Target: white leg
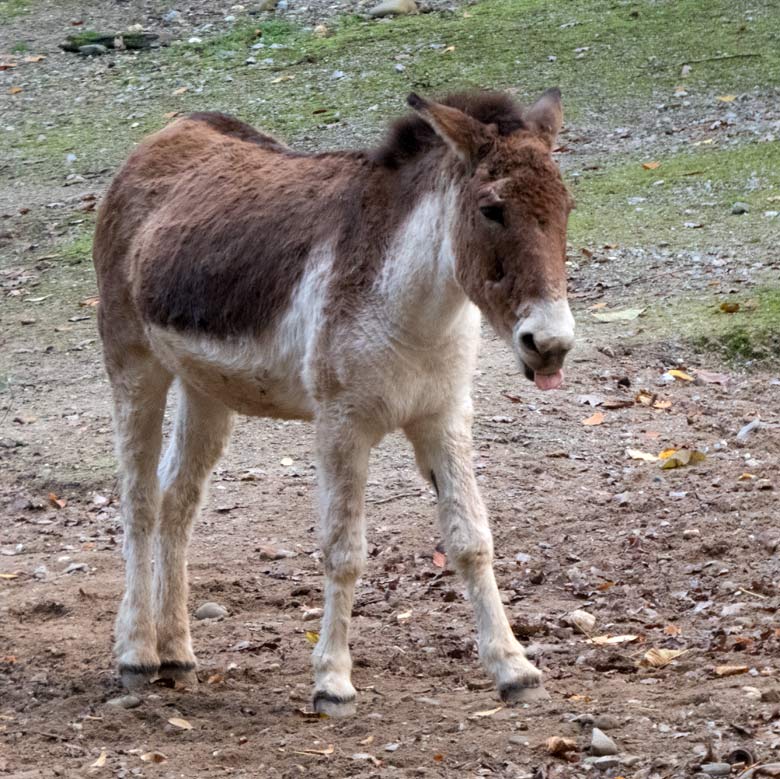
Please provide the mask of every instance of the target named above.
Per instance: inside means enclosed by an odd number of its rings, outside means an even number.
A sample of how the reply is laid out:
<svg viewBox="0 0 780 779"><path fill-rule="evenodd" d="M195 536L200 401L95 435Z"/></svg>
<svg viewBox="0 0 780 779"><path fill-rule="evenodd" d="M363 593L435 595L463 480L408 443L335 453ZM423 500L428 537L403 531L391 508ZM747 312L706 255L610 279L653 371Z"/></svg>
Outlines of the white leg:
<svg viewBox="0 0 780 779"><path fill-rule="evenodd" d="M167 393L171 380L170 375L148 354L133 354L124 359L121 365L111 365L110 375L114 398L117 455L121 474L121 505L124 527L123 553L126 567L125 593L118 613L115 630L115 651L121 676L126 686L132 687L145 683L156 675L159 663L152 607L152 544L160 502L160 496L157 473L162 437L162 423Z"/></svg>
<svg viewBox="0 0 780 779"><path fill-rule="evenodd" d="M464 578L475 613L478 633L480 658L487 671L494 679L503 700L529 702L547 696L541 684L541 674L526 658L523 648L514 637L502 604L492 568L493 544L486 511L477 487L472 465L471 412L466 408L455 413L423 419L404 430L414 446L418 464L424 476L433 483L438 493L439 517L447 555Z"/></svg>
<svg viewBox="0 0 780 779"><path fill-rule="evenodd" d="M313 703L315 710L334 716L346 716L354 713L356 692L350 680L352 666L348 643L350 621L356 580L362 572L366 555L364 511L364 494L371 441L348 422L340 420L338 424L331 424L323 417L317 420L319 475L321 499L321 534L326 578L324 610L319 640L313 654L315 681Z"/></svg>
<svg viewBox="0 0 780 779"><path fill-rule="evenodd" d="M155 558L154 590L159 677L173 679L191 678L196 667L196 659L191 646L188 611L187 550L193 523L198 513L209 476L223 450L232 429L233 413L220 402L205 396L181 383L175 428L159 470L163 492Z"/></svg>

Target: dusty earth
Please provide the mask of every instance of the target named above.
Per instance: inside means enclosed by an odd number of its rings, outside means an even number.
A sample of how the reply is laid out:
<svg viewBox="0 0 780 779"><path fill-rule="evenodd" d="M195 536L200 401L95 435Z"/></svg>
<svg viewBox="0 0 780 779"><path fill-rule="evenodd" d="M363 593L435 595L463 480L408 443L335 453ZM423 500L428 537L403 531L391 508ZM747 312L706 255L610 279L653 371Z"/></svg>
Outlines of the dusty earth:
<svg viewBox="0 0 780 779"><path fill-rule="evenodd" d="M507 350L486 331L475 387L475 461L495 535L497 575L514 630L544 670L551 701L528 708L502 707L478 663L470 608L460 583L436 548L435 497L418 477L406 442L393 435L374 453L368 493L369 565L357 588L352 643L360 714L343 722L311 714L309 661L323 581L316 540L314 460L310 427L292 422L241 420L228 455L220 463L191 548L191 608L213 600L229 610L226 619L193 621L193 637L200 664L198 688L149 687L133 709L109 703L123 694L112 669L111 629L121 591L121 526L113 463L108 392L95 331L94 281L88 261L92 208L122 155L74 172L43 140L40 152L13 139L20 126L34 139L68 110L79 115L80 82L106 65L57 53L56 44L72 20L113 28L137 22L163 31L160 3L47 4L7 1L0 49L6 62L16 40L27 42L14 56L47 54L28 82L1 71L4 133L0 243L0 774L9 776L286 777L686 777L698 775L702 764L727 760L739 776L748 762L780 762L780 647L777 497L780 456L780 375L772 345L759 359L732 361L685 335L686 301L724 301L778 284L777 228L772 216L699 239L700 231L612 244L581 228L570 246L571 296L580 335L563 391L542 394L520 376ZM595 116L582 111L564 135L560 159L573 184L610 155L657 157L701 140L737 145L778 133L778 114L766 82L731 105L735 118L715 127L696 95L675 113L675 132L656 107L598 133ZM380 125L356 119L352 124L291 133L310 145L373 141ZM212 3L190 1L184 8L181 35L221 33L229 24ZM291 2L292 22L328 23L349 5ZM633 457L670 449L697 450L704 461L674 469ZM617 745L618 757L596 766L588 762L593 719ZM696 221L702 192L679 205L679 221ZM595 314L646 308L641 317L599 323ZM546 742L554 736L574 740L566 755L551 755ZM628 219L635 206L615 197L609 208ZM596 620L579 629L568 615L582 609ZM19 82L31 97L14 103L7 91ZM758 181L767 210L779 190ZM131 72L138 57L127 55L115 66ZM589 199L578 192L580 212L588 217ZM295 555L269 560L279 548Z"/></svg>

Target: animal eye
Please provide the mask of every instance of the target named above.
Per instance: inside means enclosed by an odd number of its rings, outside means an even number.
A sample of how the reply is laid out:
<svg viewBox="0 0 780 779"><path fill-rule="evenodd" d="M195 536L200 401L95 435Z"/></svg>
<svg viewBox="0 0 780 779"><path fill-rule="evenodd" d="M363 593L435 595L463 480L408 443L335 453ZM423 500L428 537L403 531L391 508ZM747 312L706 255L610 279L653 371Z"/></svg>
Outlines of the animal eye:
<svg viewBox="0 0 780 779"><path fill-rule="evenodd" d="M490 205L480 207L480 211L486 218L503 226L505 224L504 217L504 210L501 204L492 204Z"/></svg>

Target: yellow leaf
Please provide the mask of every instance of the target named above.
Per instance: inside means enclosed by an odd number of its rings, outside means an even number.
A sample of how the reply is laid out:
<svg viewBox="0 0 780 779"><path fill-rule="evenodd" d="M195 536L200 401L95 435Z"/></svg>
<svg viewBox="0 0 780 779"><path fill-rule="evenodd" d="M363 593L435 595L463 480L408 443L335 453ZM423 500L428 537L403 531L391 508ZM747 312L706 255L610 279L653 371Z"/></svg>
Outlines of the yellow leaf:
<svg viewBox="0 0 780 779"><path fill-rule="evenodd" d="M667 459L676 453L678 450L671 448L663 450L659 453L658 458L659 460L663 460Z"/></svg>
<svg viewBox="0 0 780 779"><path fill-rule="evenodd" d="M724 95L716 97L718 101L728 103L732 102L736 99L736 95L727 94L729 95Z"/></svg>
<svg viewBox="0 0 780 779"><path fill-rule="evenodd" d="M599 646L613 645L617 644L628 643L638 640L639 636L632 634L625 634L627 635L608 636L610 635L596 636L588 640L587 643Z"/></svg>
<svg viewBox="0 0 780 779"><path fill-rule="evenodd" d="M316 645L319 640L319 633L314 631L305 631L305 637L308 642L313 645Z"/></svg>
<svg viewBox="0 0 780 779"><path fill-rule="evenodd" d="M328 756L334 752L334 747L331 743L327 748L323 749L310 749L294 751L294 754L317 755Z"/></svg>
<svg viewBox="0 0 780 779"><path fill-rule="evenodd" d="M667 625L664 629L664 633L670 636L676 636L680 635L682 631L680 627L675 625Z"/></svg>
<svg viewBox="0 0 780 779"><path fill-rule="evenodd" d="M557 736L554 736L547 739L545 743L545 747L548 753L555 756L565 755L568 752L577 750L577 742L572 739L565 738Z"/></svg>
<svg viewBox="0 0 780 779"><path fill-rule="evenodd" d="M181 718L174 717L168 719L168 723L172 725L177 728L184 730L192 730L193 728L190 722L185 719Z"/></svg>
<svg viewBox="0 0 780 779"><path fill-rule="evenodd" d="M722 312L730 314L738 312L740 308L740 304L737 302L724 301L726 302L721 303L719 307Z"/></svg>
<svg viewBox="0 0 780 779"><path fill-rule="evenodd" d="M717 676L722 677L737 675L748 672L749 669L747 665L722 665L720 666L716 666L714 670Z"/></svg>
<svg viewBox="0 0 780 779"><path fill-rule="evenodd" d="M662 649L650 648L640 660L639 665L645 667L662 667L667 665L673 660L689 650L684 649L680 650L676 649Z"/></svg>
<svg viewBox="0 0 780 779"><path fill-rule="evenodd" d="M662 461L661 469L672 469L685 466L697 464L706 460L706 455L698 450L679 450Z"/></svg>
<svg viewBox="0 0 780 779"><path fill-rule="evenodd" d="M654 170L658 168L659 168L661 163L656 161L652 161L650 162L644 163L643 162L642 167L647 170Z"/></svg>
<svg viewBox="0 0 780 779"><path fill-rule="evenodd" d="M673 369L668 371L668 374L672 376L677 379L688 382L694 381L694 378L688 374L680 370Z"/></svg>
<svg viewBox="0 0 780 779"><path fill-rule="evenodd" d="M21 93L23 90L22 88L17 86L13 86L8 90L9 94L13 95Z"/></svg>
<svg viewBox="0 0 780 779"><path fill-rule="evenodd" d="M672 407L672 401L668 400L656 400L653 404L653 408L661 410L664 410Z"/></svg>
<svg viewBox="0 0 780 779"><path fill-rule="evenodd" d="M647 462L654 462L658 460L658 457L650 453L644 452L636 449L626 448L626 453L631 459L635 459L640 460Z"/></svg>
<svg viewBox="0 0 780 779"><path fill-rule="evenodd" d="M18 578L19 574L17 573L0 573L0 579L10 580Z"/></svg>
<svg viewBox="0 0 780 779"><path fill-rule="evenodd" d="M582 424L586 426L593 426L602 424L605 420L605 416L603 412L595 412L593 415L583 420Z"/></svg>
<svg viewBox="0 0 780 779"><path fill-rule="evenodd" d="M46 57L43 55L31 55L24 57L23 61L29 63L37 63L43 61Z"/></svg>
<svg viewBox="0 0 780 779"><path fill-rule="evenodd" d="M106 761L107 757L107 753L105 749L102 749L100 755L90 766L92 768L100 768L105 766Z"/></svg>
<svg viewBox="0 0 780 779"><path fill-rule="evenodd" d="M745 481L752 480L756 478L756 476L750 473L746 472L744 473L743 473L738 477L738 481Z"/></svg>
<svg viewBox="0 0 780 779"><path fill-rule="evenodd" d="M491 716L504 708L502 705L492 709L479 711L472 714L469 718L482 718Z"/></svg>
<svg viewBox="0 0 780 779"><path fill-rule="evenodd" d="M174 95L174 96L183 94L187 92L189 88L189 87L185 86L182 86L174 90L172 94Z"/></svg>

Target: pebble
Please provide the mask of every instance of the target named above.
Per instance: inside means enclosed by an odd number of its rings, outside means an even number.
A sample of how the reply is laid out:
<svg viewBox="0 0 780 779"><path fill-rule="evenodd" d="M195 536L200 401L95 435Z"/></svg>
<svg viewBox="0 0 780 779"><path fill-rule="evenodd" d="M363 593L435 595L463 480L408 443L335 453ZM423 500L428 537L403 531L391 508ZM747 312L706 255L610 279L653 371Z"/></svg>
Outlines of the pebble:
<svg viewBox="0 0 780 779"><path fill-rule="evenodd" d="M733 204L731 208L731 213L736 215L740 215L749 212L749 205L746 203L737 201Z"/></svg>
<svg viewBox="0 0 780 779"><path fill-rule="evenodd" d="M66 575L75 572L88 571L88 566L84 563L71 562L65 570Z"/></svg>
<svg viewBox="0 0 780 779"><path fill-rule="evenodd" d="M107 705L129 709L135 708L141 705L142 702L140 698L134 695L128 694L108 700Z"/></svg>
<svg viewBox="0 0 780 779"><path fill-rule="evenodd" d="M400 746L400 744L395 742L393 742L385 744L384 749L385 751L389 752L393 752L397 751Z"/></svg>
<svg viewBox="0 0 780 779"><path fill-rule="evenodd" d="M592 632L596 624L596 617L583 610L578 609L571 612L565 616L563 620L565 624L569 624L578 628L584 633L588 635Z"/></svg>
<svg viewBox="0 0 780 779"><path fill-rule="evenodd" d="M195 618L200 620L207 619L225 618L228 614L228 610L219 604L212 602L206 602L197 609L195 613Z"/></svg>
<svg viewBox="0 0 780 779"><path fill-rule="evenodd" d="M594 727L602 730L609 730L619 728L621 725L621 721L615 716L608 714L600 714L595 717L595 719L593 723Z"/></svg>
<svg viewBox="0 0 780 779"><path fill-rule="evenodd" d="M79 53L83 56L98 56L106 54L109 50L106 46L99 44L90 44L79 47Z"/></svg>
<svg viewBox="0 0 780 779"><path fill-rule="evenodd" d="M511 744L521 746L529 746L529 741L528 737L518 734L513 734L508 737L508 742Z"/></svg>
<svg viewBox="0 0 780 779"><path fill-rule="evenodd" d="M370 17L377 18L388 16L417 13L417 6L414 0L386 0L368 11Z"/></svg>
<svg viewBox="0 0 780 779"><path fill-rule="evenodd" d="M730 775L732 766L728 763L706 763L701 766L701 771L709 776L726 776Z"/></svg>
<svg viewBox="0 0 780 779"><path fill-rule="evenodd" d="M601 730L597 727L593 728L591 743L591 753L595 756L609 756L617 754L619 751L617 746L614 741L610 738Z"/></svg>
<svg viewBox="0 0 780 779"><path fill-rule="evenodd" d="M592 766L599 770L605 771L620 765L620 759L614 756L603 756L601 757L589 757L584 759L583 762L588 765Z"/></svg>

